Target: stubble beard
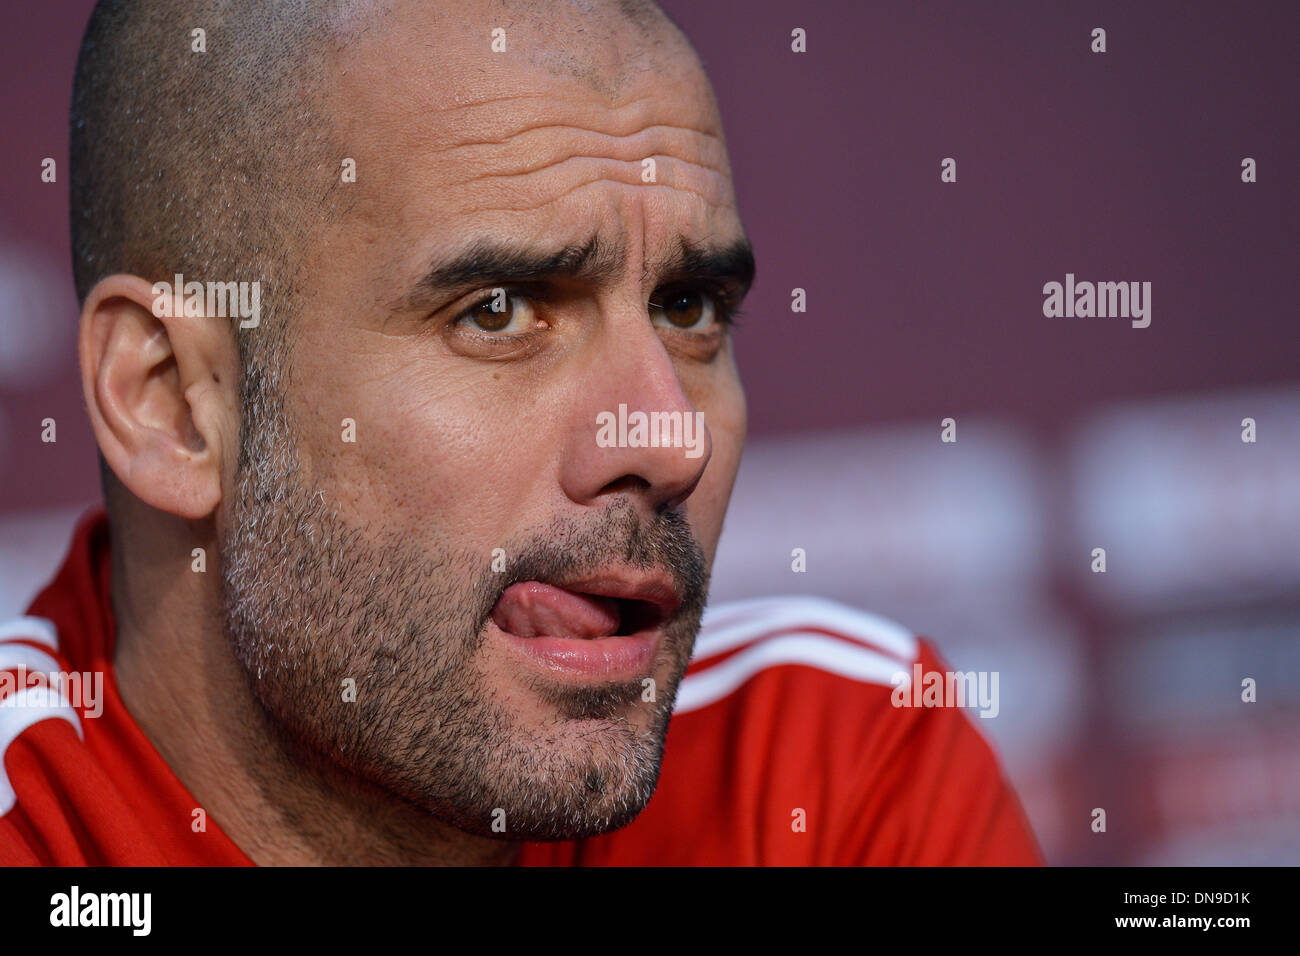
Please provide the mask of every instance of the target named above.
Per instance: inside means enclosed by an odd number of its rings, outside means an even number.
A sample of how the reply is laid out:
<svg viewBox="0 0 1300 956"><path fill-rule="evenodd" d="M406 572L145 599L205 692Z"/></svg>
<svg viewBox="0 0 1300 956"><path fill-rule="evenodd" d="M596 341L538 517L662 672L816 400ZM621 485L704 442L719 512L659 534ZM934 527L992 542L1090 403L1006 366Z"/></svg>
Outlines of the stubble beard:
<svg viewBox="0 0 1300 956"><path fill-rule="evenodd" d="M341 517L323 490L299 487L293 432L280 402L261 397L244 423L241 457L221 549L225 630L254 694L279 732L293 744L467 832L513 840L575 839L622 827L640 813L655 790L676 689L689 659L707 594L707 563L684 518L668 511L646 525L627 501L616 502L594 522L556 524L504 546L511 560L505 573L493 573L489 557L441 547L435 554L413 542L416 536L373 525L358 527ZM612 561L666 570L676 583L683 604L663 632L656 669L670 675L646 702L641 681L572 688L549 683L538 675L520 684L553 717L528 727L499 700L480 664L486 622L500 593L515 581L582 575ZM633 707L645 708L644 730L626 720ZM355 700L345 699L351 679Z"/></svg>

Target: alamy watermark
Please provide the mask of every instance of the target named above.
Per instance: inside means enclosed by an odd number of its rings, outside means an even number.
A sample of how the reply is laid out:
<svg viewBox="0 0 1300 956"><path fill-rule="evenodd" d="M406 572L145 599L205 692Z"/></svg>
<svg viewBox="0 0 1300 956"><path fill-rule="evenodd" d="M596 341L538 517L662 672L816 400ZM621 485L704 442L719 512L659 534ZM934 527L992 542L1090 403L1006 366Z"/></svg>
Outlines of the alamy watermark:
<svg viewBox="0 0 1300 956"><path fill-rule="evenodd" d="M155 282L152 287L154 298L152 312L155 317L191 317L240 318L239 328L243 329L256 328L260 323L260 281L246 282L212 282L186 281L180 273L174 275L174 282Z"/></svg>
<svg viewBox="0 0 1300 956"><path fill-rule="evenodd" d="M81 712L85 718L97 718L102 715L104 704L103 686L104 678L103 672L30 671L25 667L20 666L15 668L0 670L0 705L7 708L36 707L45 708L66 702ZM42 687L46 692L32 695L18 695L19 691Z"/></svg>
<svg viewBox="0 0 1300 956"><path fill-rule="evenodd" d="M50 899L51 909L49 920L51 926L71 928L84 927L114 927L129 928L134 936L148 936L151 931L151 892L81 892L79 885L72 885L67 893L55 893Z"/></svg>
<svg viewBox="0 0 1300 956"><path fill-rule="evenodd" d="M979 707L980 718L993 718L999 714L999 672L993 671L952 672L926 671L918 661L910 675L900 670L890 678L895 687L891 694L891 702L894 707Z"/></svg>
<svg viewBox="0 0 1300 956"><path fill-rule="evenodd" d="M601 448L618 447L684 447L688 458L699 458L703 453L705 429L702 412L655 412L633 411L629 413L625 404L619 404L617 413L605 410L596 415L596 444Z"/></svg>
<svg viewBox="0 0 1300 956"><path fill-rule="evenodd" d="M1043 286L1044 303L1042 309L1045 317L1110 317L1129 318L1133 328L1147 328L1151 322L1152 282L1076 281L1074 273L1066 273L1065 284L1051 280Z"/></svg>

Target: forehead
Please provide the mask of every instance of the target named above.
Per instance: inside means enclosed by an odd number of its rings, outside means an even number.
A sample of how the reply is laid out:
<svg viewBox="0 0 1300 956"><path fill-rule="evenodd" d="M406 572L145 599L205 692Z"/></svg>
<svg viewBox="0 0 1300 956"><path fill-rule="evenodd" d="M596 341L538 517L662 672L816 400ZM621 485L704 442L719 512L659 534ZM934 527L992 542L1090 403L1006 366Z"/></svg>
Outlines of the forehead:
<svg viewBox="0 0 1300 956"><path fill-rule="evenodd" d="M688 47L667 27L651 31L617 19L572 17L534 24L496 8L470 6L453 19L427 6L394 9L337 50L326 98L340 144L358 165L347 217L373 233L373 244L395 250L403 273L416 269L431 256L453 252L471 238L507 234L519 240L582 241L596 233L646 259L677 249L679 240L725 242L742 236L718 111L708 81Z"/></svg>

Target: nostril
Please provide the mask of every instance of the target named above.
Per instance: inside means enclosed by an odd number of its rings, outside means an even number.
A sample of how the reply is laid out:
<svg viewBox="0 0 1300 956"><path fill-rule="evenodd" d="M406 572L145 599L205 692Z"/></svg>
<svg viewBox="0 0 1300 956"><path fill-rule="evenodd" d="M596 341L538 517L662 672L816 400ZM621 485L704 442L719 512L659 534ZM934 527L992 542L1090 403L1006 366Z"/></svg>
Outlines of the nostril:
<svg viewBox="0 0 1300 956"><path fill-rule="evenodd" d="M605 485L601 490L601 494L610 494L627 493L644 494L646 490L650 488L650 482L639 476L632 474L626 474Z"/></svg>

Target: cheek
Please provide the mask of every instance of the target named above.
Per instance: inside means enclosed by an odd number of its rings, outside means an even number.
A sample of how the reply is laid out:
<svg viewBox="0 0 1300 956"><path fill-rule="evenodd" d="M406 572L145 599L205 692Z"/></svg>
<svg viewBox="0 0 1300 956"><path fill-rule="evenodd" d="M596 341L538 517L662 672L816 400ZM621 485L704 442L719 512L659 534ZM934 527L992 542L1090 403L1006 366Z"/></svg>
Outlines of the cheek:
<svg viewBox="0 0 1300 956"><path fill-rule="evenodd" d="M435 376L413 365L382 376L371 375L363 382L339 383L301 411L305 425L299 432L304 484L322 489L343 514L368 527L385 527L394 532L478 552L499 545L527 502L530 484L541 471L541 446L548 438L538 423L529 429L516 416L493 412L491 402L485 407L478 389L445 374Z"/></svg>
<svg viewBox="0 0 1300 956"><path fill-rule="evenodd" d="M715 393L708 407L703 409L712 442L712 455L695 493L687 502L686 509L694 531L711 564L721 532L723 521L741 459L747 426L746 402L738 380L733 377L731 385Z"/></svg>

